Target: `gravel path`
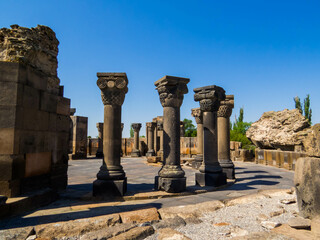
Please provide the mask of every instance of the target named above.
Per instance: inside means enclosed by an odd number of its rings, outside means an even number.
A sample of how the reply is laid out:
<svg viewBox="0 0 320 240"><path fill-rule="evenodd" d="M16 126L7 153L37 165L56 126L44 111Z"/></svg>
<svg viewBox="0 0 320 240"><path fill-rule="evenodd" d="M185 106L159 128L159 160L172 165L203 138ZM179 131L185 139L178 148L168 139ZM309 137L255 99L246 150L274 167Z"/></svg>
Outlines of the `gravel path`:
<svg viewBox="0 0 320 240"><path fill-rule="evenodd" d="M297 215L298 209L296 203L285 204L280 201L285 200L295 200L295 194L280 194L270 197L267 196L261 199L257 199L248 203L225 207L216 211L204 214L205 215L201 217L202 223L196 224L188 224L184 226L176 228L177 231L194 240L213 239L229 239L236 237L247 235L250 233L257 232L270 231L275 225L287 223L289 219ZM155 234L145 239L149 240L154 240L158 239L157 231Z"/></svg>

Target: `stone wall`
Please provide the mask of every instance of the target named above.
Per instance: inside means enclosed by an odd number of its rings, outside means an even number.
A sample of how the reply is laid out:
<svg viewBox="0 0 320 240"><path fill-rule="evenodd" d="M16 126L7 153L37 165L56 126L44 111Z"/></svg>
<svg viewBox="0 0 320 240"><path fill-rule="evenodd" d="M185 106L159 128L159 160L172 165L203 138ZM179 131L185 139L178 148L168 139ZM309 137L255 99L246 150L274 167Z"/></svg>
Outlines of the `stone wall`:
<svg viewBox="0 0 320 240"><path fill-rule="evenodd" d="M251 150L246 149L242 149L242 142L230 141L230 157L232 161L252 162L254 161L254 152Z"/></svg>
<svg viewBox="0 0 320 240"><path fill-rule="evenodd" d="M286 151L278 150L271 150L255 148L255 163L260 164L272 166L282 168L289 170L295 170L295 166L298 159L298 158L307 156L305 153L301 152Z"/></svg>
<svg viewBox="0 0 320 240"><path fill-rule="evenodd" d="M72 121L71 128L70 133L71 131L72 150L71 159L85 159L87 156L87 133L88 119L87 117L77 116L70 116L70 117Z"/></svg>
<svg viewBox="0 0 320 240"><path fill-rule="evenodd" d="M192 155L196 155L197 153L197 137L180 137L180 152L182 156L188 157L192 157Z"/></svg>
<svg viewBox="0 0 320 240"><path fill-rule="evenodd" d="M62 189L66 187L67 183L69 125L70 121L70 99L63 98L63 87L59 85L59 80L56 73L57 65L58 42L53 31L49 27L41 26L30 29L14 26L10 29L0 28L0 159L0 194L9 197L14 197L32 191L47 187L55 189Z"/></svg>

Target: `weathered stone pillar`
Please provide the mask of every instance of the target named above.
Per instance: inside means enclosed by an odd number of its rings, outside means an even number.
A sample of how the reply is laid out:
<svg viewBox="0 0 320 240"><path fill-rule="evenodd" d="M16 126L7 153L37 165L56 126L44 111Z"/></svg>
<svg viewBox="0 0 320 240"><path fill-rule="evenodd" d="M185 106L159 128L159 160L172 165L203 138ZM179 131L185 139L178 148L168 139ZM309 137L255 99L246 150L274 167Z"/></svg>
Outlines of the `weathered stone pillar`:
<svg viewBox="0 0 320 240"><path fill-rule="evenodd" d="M163 152L164 158L163 165L158 174L159 175L155 180L155 185L156 189L164 190L167 192L181 192L185 190L186 186L186 180L185 173L182 169L180 163L180 107L182 104L184 96L188 91L187 84L190 80L187 78L174 77L170 76L165 76L154 83L158 91L161 103L164 109L163 112Z"/></svg>
<svg viewBox="0 0 320 240"><path fill-rule="evenodd" d="M232 113L232 110L234 106L234 95L227 95L225 100L221 101L219 109L217 113L218 121L218 160L222 168L228 179L233 179L235 178L235 174L234 165L231 159L230 158L230 117Z"/></svg>
<svg viewBox="0 0 320 240"><path fill-rule="evenodd" d="M148 142L147 140L148 144L148 153L147 151L146 156L155 156L154 145L154 131L156 124L157 123L151 122L147 122L146 124L148 135L147 133Z"/></svg>
<svg viewBox="0 0 320 240"><path fill-rule="evenodd" d="M128 88L127 89L128 80L125 73L97 73L98 78L97 83L98 86L101 90L101 95L104 106L104 120L103 143L104 162L97 175L97 179L93 184L93 196L107 196L124 195L127 187L127 180L123 169L120 162L121 146L121 139L122 135L121 130L121 107L124 101Z"/></svg>
<svg viewBox="0 0 320 240"><path fill-rule="evenodd" d="M194 100L200 102L200 108L203 112L203 132L204 136L203 149L203 160L202 164L199 169L201 173L196 173L196 184L202 186L218 186L226 184L226 175L222 171L222 169L218 161L217 126L217 112L220 105L220 101L225 100L225 92L223 88L213 85L212 86L208 86L194 89Z"/></svg>
<svg viewBox="0 0 320 240"><path fill-rule="evenodd" d="M103 123L97 123L96 126L98 130L98 148L96 153L96 157L99 158L103 158Z"/></svg>
<svg viewBox="0 0 320 240"><path fill-rule="evenodd" d="M157 124L157 128L159 135L160 139L159 143L160 141L160 147L158 156L162 157L161 158L161 163L163 160L163 121L162 119L158 121Z"/></svg>
<svg viewBox="0 0 320 240"><path fill-rule="evenodd" d="M201 166L203 159L203 114L200 108L193 108L195 109L191 109L191 115L194 117L197 124L197 155L194 156L194 160L192 163L192 167L197 169Z"/></svg>
<svg viewBox="0 0 320 240"><path fill-rule="evenodd" d="M141 155L139 148L139 132L141 128L141 123L134 123L133 122L132 127L134 131L134 148L131 153L131 156L134 157L140 157Z"/></svg>
<svg viewBox="0 0 320 240"><path fill-rule="evenodd" d="M180 121L180 137L184 137L185 133L184 124L184 122Z"/></svg>

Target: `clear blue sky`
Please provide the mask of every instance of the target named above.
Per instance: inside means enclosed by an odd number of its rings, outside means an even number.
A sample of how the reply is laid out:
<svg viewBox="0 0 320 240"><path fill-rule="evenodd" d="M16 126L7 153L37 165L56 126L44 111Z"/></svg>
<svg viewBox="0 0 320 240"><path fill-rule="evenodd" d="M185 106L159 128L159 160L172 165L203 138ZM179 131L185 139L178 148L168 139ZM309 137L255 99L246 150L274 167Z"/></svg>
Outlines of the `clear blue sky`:
<svg viewBox="0 0 320 240"><path fill-rule="evenodd" d="M125 124L124 137L129 136L130 123L141 122L144 126L140 135L145 135L145 123L162 114L162 108L153 82L166 75L190 77L189 92L185 97L181 110L181 119L186 118L192 119L190 113L192 108L199 107L193 99L193 88L213 84L223 87L227 94L235 94L235 104L234 113L238 114L240 107L244 107L245 121L257 121L264 111L276 111L294 108L293 96L303 98L310 93L314 124L320 122L320 1L297 1L293 0L281 1L269 0L235 1L158 1L154 0L102 1L30 1L20 0L10 1L0 0L0 27L9 27L12 23L32 28L38 24L47 25L54 30L60 42L58 75L65 88L65 96L71 99L71 105L77 109L76 115L89 117L89 134L93 137L97 136L96 123L103 121L103 106L100 96L100 91L96 85L96 72L126 72L129 80L129 90L122 108L122 120Z"/></svg>

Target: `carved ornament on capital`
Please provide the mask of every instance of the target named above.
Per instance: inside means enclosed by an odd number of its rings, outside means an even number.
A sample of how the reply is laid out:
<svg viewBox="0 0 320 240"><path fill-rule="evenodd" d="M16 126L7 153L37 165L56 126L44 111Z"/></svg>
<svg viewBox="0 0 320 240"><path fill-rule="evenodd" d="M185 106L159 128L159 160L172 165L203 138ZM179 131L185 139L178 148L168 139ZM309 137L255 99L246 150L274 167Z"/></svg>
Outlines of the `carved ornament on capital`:
<svg viewBox="0 0 320 240"><path fill-rule="evenodd" d="M213 85L209 86L207 86L199 88L195 88L194 90L195 94L194 95L194 99L195 101L199 101L201 111L206 112L211 112L218 111L220 104L220 102L226 98L225 91L223 88Z"/></svg>
<svg viewBox="0 0 320 240"><path fill-rule="evenodd" d="M203 122L203 114L200 108L193 108L195 109L191 109L191 115L194 117L197 124L202 124Z"/></svg>
<svg viewBox="0 0 320 240"><path fill-rule="evenodd" d="M191 80L190 79L170 76L166 76L162 78L155 82L156 89L158 90L159 98L160 96L160 101L163 107L175 107L177 108L181 106L183 101L184 95L184 94L188 93L187 83Z"/></svg>
<svg viewBox="0 0 320 240"><path fill-rule="evenodd" d="M163 131L163 121L157 121L157 130L159 131Z"/></svg>
<svg viewBox="0 0 320 240"><path fill-rule="evenodd" d="M135 132L139 132L141 128L142 124L141 126L141 123L134 123L133 122L132 127Z"/></svg>
<svg viewBox="0 0 320 240"><path fill-rule="evenodd" d="M101 90L101 94L102 100L104 105L117 105L121 106L123 104L125 97L125 95L128 91L128 80L126 74L127 73L97 73L98 81L97 79L97 84L98 86Z"/></svg>
<svg viewBox="0 0 320 240"><path fill-rule="evenodd" d="M156 126L156 123L154 122L147 122L146 124L147 128L151 130L151 131L155 131L154 130Z"/></svg>
<svg viewBox="0 0 320 240"><path fill-rule="evenodd" d="M232 109L234 108L234 95L227 95L225 100L221 101L219 109L217 113L217 116L220 117L228 118L230 117L232 113Z"/></svg>

